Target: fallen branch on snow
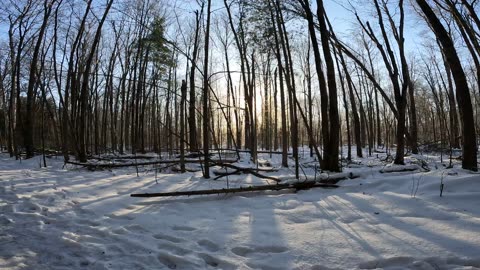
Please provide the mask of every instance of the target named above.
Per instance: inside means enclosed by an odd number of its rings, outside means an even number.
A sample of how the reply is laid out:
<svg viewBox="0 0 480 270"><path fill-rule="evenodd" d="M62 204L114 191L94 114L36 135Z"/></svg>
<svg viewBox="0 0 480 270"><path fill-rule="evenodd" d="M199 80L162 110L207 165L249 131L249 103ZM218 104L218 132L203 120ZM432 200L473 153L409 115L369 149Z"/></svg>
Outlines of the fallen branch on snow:
<svg viewBox="0 0 480 270"><path fill-rule="evenodd" d="M249 168L239 167L232 164L226 163L225 164L223 160L222 163L215 163L215 165L225 167L227 168L234 169L234 171L228 172L215 171L214 174L218 176L217 177L213 179L216 180L222 177L228 176L230 175L242 173L251 174L259 178L272 180L278 182L282 181L281 180L277 178L271 176L267 176L259 173L259 171L264 172L273 172L278 171L274 169L256 168Z"/></svg>
<svg viewBox="0 0 480 270"><path fill-rule="evenodd" d="M132 163L84 163L71 161L67 161L66 164L70 164L85 167L90 170L102 169L106 169L126 167L142 166L162 164L179 164L181 160L158 160L156 161L152 161ZM204 163L204 159L200 160L185 160L184 163ZM228 162L234 163L238 160L229 160L221 159L222 164L228 164ZM219 160L209 160L213 163L219 162Z"/></svg>
<svg viewBox="0 0 480 270"><path fill-rule="evenodd" d="M203 190L181 191L175 192L155 193L151 193L131 194L130 197L162 197L181 196L204 195L223 194L236 193L247 192L262 191L271 190L276 191L288 189L301 190L305 190L313 188L336 188L340 186L333 184L323 183L311 181L307 182L301 182L280 184L270 185L252 186L236 188L217 189Z"/></svg>
<svg viewBox="0 0 480 270"><path fill-rule="evenodd" d="M420 169L420 166L419 166L415 164L410 164L412 165L397 165L387 166L380 170L380 173L387 173L402 172L406 172L415 171Z"/></svg>

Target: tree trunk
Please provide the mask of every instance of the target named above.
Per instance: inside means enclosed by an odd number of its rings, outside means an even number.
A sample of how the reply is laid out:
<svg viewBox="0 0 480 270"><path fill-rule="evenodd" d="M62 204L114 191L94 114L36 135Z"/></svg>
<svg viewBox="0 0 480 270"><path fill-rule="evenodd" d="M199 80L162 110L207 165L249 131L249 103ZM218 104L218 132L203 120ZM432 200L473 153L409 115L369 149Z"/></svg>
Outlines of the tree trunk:
<svg viewBox="0 0 480 270"><path fill-rule="evenodd" d="M209 162L209 108L208 104L209 96L208 68L209 52L210 26L211 0L207 0L207 17L205 37L204 59L203 76L204 76L203 81L203 141L204 157L205 163L203 176L207 179L210 178L210 174L209 169L210 169Z"/></svg>
<svg viewBox="0 0 480 270"><path fill-rule="evenodd" d="M26 158L32 158L34 155L34 121L34 106L36 94L36 89L38 78L37 79L38 66L38 59L41 47L43 41L43 37L47 27L47 23L51 13L53 5L53 2L46 3L45 1L44 5L43 20L39 30L36 43L34 49L30 66L29 77L27 89L26 117L25 121L24 134L24 142L26 153Z"/></svg>
<svg viewBox="0 0 480 270"><path fill-rule="evenodd" d="M442 24L429 5L425 0L416 0L417 3L425 16L425 18L431 27L440 43L442 51L451 70L456 87L457 101L463 117L463 153L462 168L470 170L477 171L477 150L475 128L475 124L473 116L473 111L468 84L464 71L452 40Z"/></svg>

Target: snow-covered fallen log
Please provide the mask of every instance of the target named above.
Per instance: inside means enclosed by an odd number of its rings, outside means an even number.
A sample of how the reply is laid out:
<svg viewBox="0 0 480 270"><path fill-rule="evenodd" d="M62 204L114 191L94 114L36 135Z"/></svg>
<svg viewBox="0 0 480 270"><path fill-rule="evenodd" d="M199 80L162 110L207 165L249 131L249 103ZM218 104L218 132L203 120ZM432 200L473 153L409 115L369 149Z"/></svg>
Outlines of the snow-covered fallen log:
<svg viewBox="0 0 480 270"><path fill-rule="evenodd" d="M421 167L419 165L413 164L409 164L411 165L393 165L387 166L380 170L380 173L385 173L404 172L409 172L413 171L420 170Z"/></svg>

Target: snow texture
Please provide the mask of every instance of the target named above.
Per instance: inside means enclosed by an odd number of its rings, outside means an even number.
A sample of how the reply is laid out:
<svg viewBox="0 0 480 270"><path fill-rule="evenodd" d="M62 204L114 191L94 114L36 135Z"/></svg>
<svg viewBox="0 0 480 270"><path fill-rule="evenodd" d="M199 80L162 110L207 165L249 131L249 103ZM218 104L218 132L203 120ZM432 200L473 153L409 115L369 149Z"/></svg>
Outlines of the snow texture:
<svg viewBox="0 0 480 270"><path fill-rule="evenodd" d="M203 179L200 172L185 173L159 172L156 179L153 167L141 167L138 177L135 168L126 168L92 172L76 166L63 167L61 159L48 159L48 168L39 168L39 158L19 162L0 154L0 269L268 269L480 269L480 175L463 170L455 163L453 169L448 169L434 156L417 156L407 158L407 170L403 171L397 166L386 166L381 157L359 159L346 168L344 174L354 173L358 178L340 181L337 189L314 189L295 192L286 191L166 198L131 198L129 194L221 188L241 186L263 184L269 182L250 175L234 175L214 181ZM268 175L292 180L293 169L281 169ZM303 166L302 178L315 176L314 166ZM273 168L279 168L281 160L264 155L263 160L269 160ZM428 165L429 171L419 166L419 160ZM444 185L443 197L439 197L441 181ZM243 160L238 166L255 166ZM316 176L323 179L327 173L317 172ZM305 156L300 162L309 162Z"/></svg>

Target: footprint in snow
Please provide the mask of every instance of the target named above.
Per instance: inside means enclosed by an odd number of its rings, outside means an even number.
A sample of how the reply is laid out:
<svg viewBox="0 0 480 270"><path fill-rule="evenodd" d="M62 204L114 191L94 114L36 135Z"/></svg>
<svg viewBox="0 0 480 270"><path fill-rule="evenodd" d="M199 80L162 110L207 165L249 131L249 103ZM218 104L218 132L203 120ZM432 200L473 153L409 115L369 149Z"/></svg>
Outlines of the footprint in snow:
<svg viewBox="0 0 480 270"><path fill-rule="evenodd" d="M347 216L339 218L339 221L345 224L350 224L356 221L363 219L362 217L354 216Z"/></svg>
<svg viewBox="0 0 480 270"><path fill-rule="evenodd" d="M135 255L139 255L142 256L148 254L152 254L152 249L151 251L150 247L146 247L138 243L130 242L131 243L126 242L128 243L125 247L125 254Z"/></svg>
<svg viewBox="0 0 480 270"><path fill-rule="evenodd" d="M219 250L220 250L219 246L213 242L207 239L202 239L197 242L201 247L202 247L211 252L215 252Z"/></svg>
<svg viewBox="0 0 480 270"><path fill-rule="evenodd" d="M164 252L160 252L157 257L160 263L161 263L170 269L202 269L201 265L196 264L187 259L183 258L183 257Z"/></svg>
<svg viewBox="0 0 480 270"><path fill-rule="evenodd" d="M185 240L176 237L162 234L156 234L152 236L155 237L153 238L160 240L165 240L174 243L179 243L184 241Z"/></svg>
<svg viewBox="0 0 480 270"><path fill-rule="evenodd" d="M327 266L317 265L313 265L310 270L330 270L333 268L325 267Z"/></svg>
<svg viewBox="0 0 480 270"><path fill-rule="evenodd" d="M265 264L258 263L252 262L247 262L246 264L249 268L254 269L271 270L277 270L279 269L278 266L273 266ZM286 268L279 268L282 269L288 269Z"/></svg>
<svg viewBox="0 0 480 270"><path fill-rule="evenodd" d="M40 199L44 199L50 196L51 195L45 194L36 194L32 195L32 198Z"/></svg>
<svg viewBox="0 0 480 270"><path fill-rule="evenodd" d="M55 201L55 198L53 197L48 197L46 198L44 203L48 205L53 205Z"/></svg>
<svg viewBox="0 0 480 270"><path fill-rule="evenodd" d="M75 214L85 216L90 216L94 215L94 212L91 210L85 209L80 206L81 205L70 203L74 208L73 207Z"/></svg>
<svg viewBox="0 0 480 270"><path fill-rule="evenodd" d="M198 256L203 259L206 264L211 267L222 269L237 269L237 267L233 264L224 260L217 258L209 254L203 253L199 253Z"/></svg>
<svg viewBox="0 0 480 270"><path fill-rule="evenodd" d="M86 260L83 260L79 262L79 265L82 267L88 267L90 264L90 262Z"/></svg>
<svg viewBox="0 0 480 270"><path fill-rule="evenodd" d="M287 251L288 250L286 247L278 246L260 246L252 247L238 246L240 247L235 247L231 249L232 253L242 257L246 257L250 254L257 253L282 253Z"/></svg>
<svg viewBox="0 0 480 270"><path fill-rule="evenodd" d="M121 235L127 234L128 232L125 228L121 227L122 228L113 229L112 231L114 234Z"/></svg>
<svg viewBox="0 0 480 270"><path fill-rule="evenodd" d="M129 191L129 190L118 190L116 191L117 195L123 195L131 193Z"/></svg>
<svg viewBox="0 0 480 270"><path fill-rule="evenodd" d="M288 250L286 247L278 246L259 246L254 248L256 252L265 253L282 253L287 251Z"/></svg>
<svg viewBox="0 0 480 270"><path fill-rule="evenodd" d="M13 223L13 221L5 216L4 215L0 215L0 225L8 225L12 223Z"/></svg>
<svg viewBox="0 0 480 270"><path fill-rule="evenodd" d="M173 227L173 230L180 231L194 231L197 229L192 227L186 226L181 226L177 225Z"/></svg>
<svg viewBox="0 0 480 270"><path fill-rule="evenodd" d="M23 201L22 203L18 204L15 205L14 210L15 212L20 213L31 213L40 212L42 209L38 204L30 202L31 201Z"/></svg>
<svg viewBox="0 0 480 270"><path fill-rule="evenodd" d="M239 246L241 247L235 247L231 249L232 253L233 253L239 256L244 257L245 257L249 254L254 252L254 250L250 248L246 247L245 247Z"/></svg>
<svg viewBox="0 0 480 270"><path fill-rule="evenodd" d="M309 223L313 221L315 221L311 219L311 217L303 215L304 214L293 214L286 216L286 221L287 219L288 223L297 224L302 224Z"/></svg>
<svg viewBox="0 0 480 270"><path fill-rule="evenodd" d="M274 205L277 209L284 210L291 210L295 209L301 205L301 203L295 200L289 200L285 202L280 202L274 203Z"/></svg>
<svg viewBox="0 0 480 270"><path fill-rule="evenodd" d="M126 215L118 215L111 213L113 214L106 214L105 216L112 219L125 220L131 220L135 219L134 217Z"/></svg>
<svg viewBox="0 0 480 270"><path fill-rule="evenodd" d="M59 197L63 199L67 198L66 197L66 196L65 192L61 191L57 191L59 192L55 192L54 194Z"/></svg>
<svg viewBox="0 0 480 270"><path fill-rule="evenodd" d="M138 224L131 224L133 225L128 225L124 227L127 230L131 232L138 233L145 233L149 232L149 231L140 225Z"/></svg>
<svg viewBox="0 0 480 270"><path fill-rule="evenodd" d="M106 250L107 250L109 254L125 254L125 250L123 249L119 246L115 244L107 244L106 246Z"/></svg>
<svg viewBox="0 0 480 270"><path fill-rule="evenodd" d="M87 219L78 219L76 222L81 225L84 225L94 227L100 226L100 223Z"/></svg>
<svg viewBox="0 0 480 270"><path fill-rule="evenodd" d="M0 213L11 213L15 211L14 205L10 203L6 202L6 204L2 202L0 205Z"/></svg>
<svg viewBox="0 0 480 270"><path fill-rule="evenodd" d="M192 253L192 251L178 246L176 244L169 242L163 242L159 244L158 245L158 249L168 251L180 256L184 256L189 253Z"/></svg>
<svg viewBox="0 0 480 270"><path fill-rule="evenodd" d="M31 172L28 170L24 170L20 171L23 172L21 173L28 177L31 177Z"/></svg>

